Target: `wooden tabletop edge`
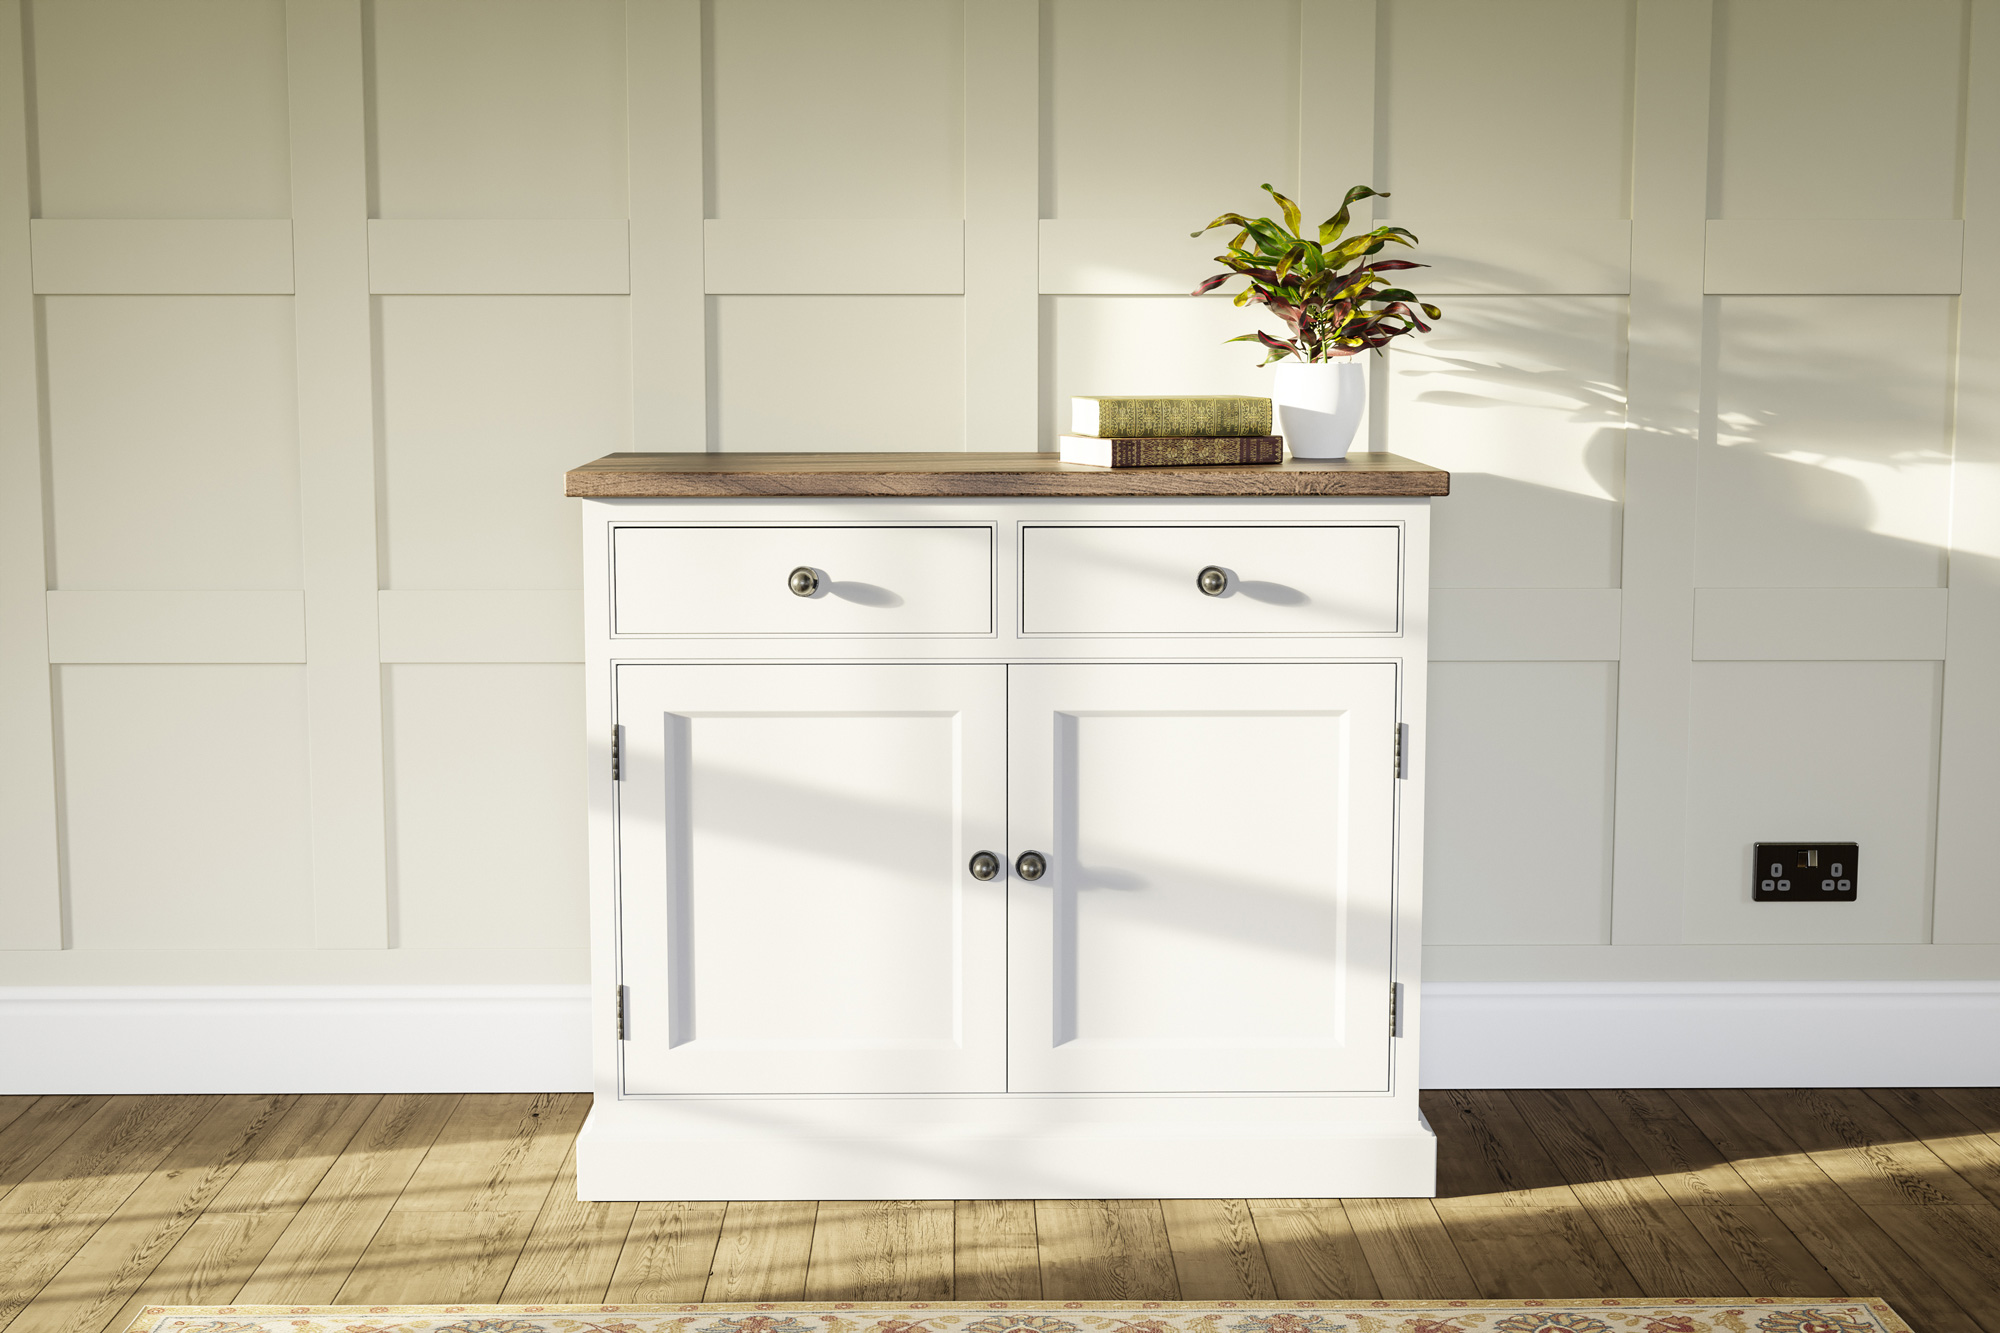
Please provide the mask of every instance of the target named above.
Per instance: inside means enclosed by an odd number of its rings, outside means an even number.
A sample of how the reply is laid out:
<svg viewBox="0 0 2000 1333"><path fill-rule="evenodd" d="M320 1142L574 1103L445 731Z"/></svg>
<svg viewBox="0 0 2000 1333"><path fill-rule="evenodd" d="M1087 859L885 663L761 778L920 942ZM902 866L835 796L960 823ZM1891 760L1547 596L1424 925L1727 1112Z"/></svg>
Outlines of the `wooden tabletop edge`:
<svg viewBox="0 0 2000 1333"><path fill-rule="evenodd" d="M610 454L565 474L565 495L575 498L965 497L1106 496L1273 496L1350 495L1429 497L1450 494L1450 472L1388 453L1358 454L1336 460L1290 460L1277 464L1112 469L1065 463L1049 453L750 454L644 453Z"/></svg>

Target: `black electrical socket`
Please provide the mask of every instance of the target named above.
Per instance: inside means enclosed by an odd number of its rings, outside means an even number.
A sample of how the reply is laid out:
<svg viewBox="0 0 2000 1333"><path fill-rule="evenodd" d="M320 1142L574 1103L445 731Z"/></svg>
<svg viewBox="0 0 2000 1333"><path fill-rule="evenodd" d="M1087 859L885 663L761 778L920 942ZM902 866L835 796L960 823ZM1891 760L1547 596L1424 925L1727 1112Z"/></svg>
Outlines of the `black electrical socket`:
<svg viewBox="0 0 2000 1333"><path fill-rule="evenodd" d="M1757 843L1751 879L1752 899L1758 902L1852 902L1857 900L1858 845L1854 843Z"/></svg>

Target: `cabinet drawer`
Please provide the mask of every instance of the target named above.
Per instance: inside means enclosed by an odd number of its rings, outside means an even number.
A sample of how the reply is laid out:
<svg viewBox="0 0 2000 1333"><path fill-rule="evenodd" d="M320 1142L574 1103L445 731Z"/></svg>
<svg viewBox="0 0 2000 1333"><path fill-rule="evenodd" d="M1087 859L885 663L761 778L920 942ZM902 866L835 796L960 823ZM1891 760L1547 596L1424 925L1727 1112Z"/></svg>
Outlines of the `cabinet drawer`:
<svg viewBox="0 0 2000 1333"><path fill-rule="evenodd" d="M1033 525L1022 528L1022 632L1029 634L1148 634L1171 635L1282 634L1395 634L1400 629L1400 527L1396 525L1282 526L1226 525L1150 526ZM1197 578L1210 565L1224 570L1228 581L1219 596L1203 593Z"/></svg>
<svg viewBox="0 0 2000 1333"><path fill-rule="evenodd" d="M613 633L621 635L984 635L992 633L992 528L986 525L939 527L665 527L633 525L612 529ZM810 596L795 595L788 582L793 569L813 569L819 584Z"/></svg>

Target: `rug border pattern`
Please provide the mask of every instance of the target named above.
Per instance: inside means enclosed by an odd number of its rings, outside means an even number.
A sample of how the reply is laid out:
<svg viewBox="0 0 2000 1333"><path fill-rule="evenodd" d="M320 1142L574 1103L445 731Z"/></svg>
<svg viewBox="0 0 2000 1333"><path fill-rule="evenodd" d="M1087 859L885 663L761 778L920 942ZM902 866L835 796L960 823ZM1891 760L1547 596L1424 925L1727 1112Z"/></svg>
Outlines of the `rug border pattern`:
<svg viewBox="0 0 2000 1333"><path fill-rule="evenodd" d="M814 1311L905 1312L924 1310L1008 1310L1041 1311L1117 1309L1183 1311L1224 1310L1317 1310L1335 1312L1471 1310L1536 1310L1580 1312L1590 1309L1753 1309L1757 1307L1819 1307L1872 1314L1888 1333L1915 1333L1881 1297L1830 1296L1688 1297L1642 1298L1627 1297L1391 1300L1252 1300L1170 1301L1166 1300L862 1301L814 1301L647 1303L506 1303L502 1304L147 1306L124 1333L156 1328L162 1320L178 1317L228 1315L256 1318L283 1316L394 1315L412 1316L513 1313L537 1315L798 1312Z"/></svg>

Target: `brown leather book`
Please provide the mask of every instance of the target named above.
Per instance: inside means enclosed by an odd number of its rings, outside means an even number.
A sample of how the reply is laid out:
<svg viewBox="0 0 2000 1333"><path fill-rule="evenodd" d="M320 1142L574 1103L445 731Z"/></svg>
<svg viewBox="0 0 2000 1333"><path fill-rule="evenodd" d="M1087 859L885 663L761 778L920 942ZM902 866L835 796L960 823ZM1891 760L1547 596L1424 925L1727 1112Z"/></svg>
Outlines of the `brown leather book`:
<svg viewBox="0 0 2000 1333"><path fill-rule="evenodd" d="M1283 437L1273 435L1182 438L1109 438L1075 435L1060 436L1060 456L1064 462L1115 468L1256 464L1274 464L1283 461Z"/></svg>

